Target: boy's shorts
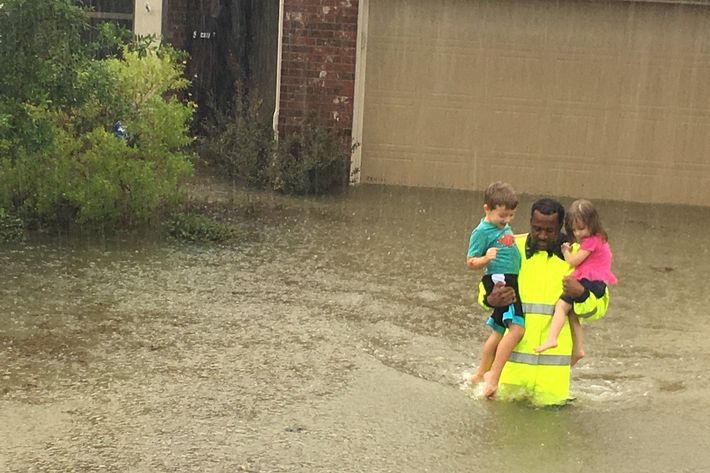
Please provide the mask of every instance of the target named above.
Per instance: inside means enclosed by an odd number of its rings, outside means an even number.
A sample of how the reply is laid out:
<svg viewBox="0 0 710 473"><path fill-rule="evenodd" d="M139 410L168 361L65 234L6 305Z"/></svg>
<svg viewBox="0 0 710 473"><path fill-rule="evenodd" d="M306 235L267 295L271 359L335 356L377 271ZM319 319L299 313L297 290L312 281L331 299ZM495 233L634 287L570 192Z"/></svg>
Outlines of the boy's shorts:
<svg viewBox="0 0 710 473"><path fill-rule="evenodd" d="M499 333L504 333L510 323L525 327L525 323L524 314L518 288L518 274L488 274L483 276L482 280L487 296L491 293L497 281L501 281L514 289L516 297L516 302L506 307L495 307L486 324Z"/></svg>

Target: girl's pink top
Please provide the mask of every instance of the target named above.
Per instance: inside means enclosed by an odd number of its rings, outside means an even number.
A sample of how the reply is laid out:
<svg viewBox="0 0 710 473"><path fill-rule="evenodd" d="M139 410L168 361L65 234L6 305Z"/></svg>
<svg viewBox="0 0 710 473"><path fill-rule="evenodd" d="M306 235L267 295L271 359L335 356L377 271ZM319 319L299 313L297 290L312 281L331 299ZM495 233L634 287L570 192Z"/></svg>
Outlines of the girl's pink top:
<svg viewBox="0 0 710 473"><path fill-rule="evenodd" d="M585 278L589 280L596 280L603 281L607 284L615 284L618 280L611 271L612 254L608 242L604 241L601 237L594 235L583 239L580 243L580 248L589 252L589 256L579 265L578 265L572 275L577 279Z"/></svg>

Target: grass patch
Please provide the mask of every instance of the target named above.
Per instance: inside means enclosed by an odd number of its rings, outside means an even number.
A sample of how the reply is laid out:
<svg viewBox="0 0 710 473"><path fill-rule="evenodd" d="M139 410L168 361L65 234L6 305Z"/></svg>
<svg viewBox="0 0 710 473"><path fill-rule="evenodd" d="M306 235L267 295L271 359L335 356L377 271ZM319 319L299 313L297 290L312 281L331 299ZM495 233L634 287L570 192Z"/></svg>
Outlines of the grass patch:
<svg viewBox="0 0 710 473"><path fill-rule="evenodd" d="M194 213L179 213L172 216L166 223L167 231L170 236L178 240L197 243L201 242L222 243L234 240L237 236L237 232L235 228L230 225L218 222L206 216Z"/></svg>

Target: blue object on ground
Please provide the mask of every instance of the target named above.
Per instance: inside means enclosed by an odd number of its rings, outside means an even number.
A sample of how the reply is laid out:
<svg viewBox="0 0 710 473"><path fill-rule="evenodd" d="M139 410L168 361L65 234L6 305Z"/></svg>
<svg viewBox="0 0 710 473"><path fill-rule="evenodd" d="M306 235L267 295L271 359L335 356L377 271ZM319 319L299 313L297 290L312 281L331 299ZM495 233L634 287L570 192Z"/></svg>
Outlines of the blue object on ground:
<svg viewBox="0 0 710 473"><path fill-rule="evenodd" d="M114 135L118 138L123 140L127 140L127 134L125 129L123 126L121 121L119 119L113 126L112 130Z"/></svg>

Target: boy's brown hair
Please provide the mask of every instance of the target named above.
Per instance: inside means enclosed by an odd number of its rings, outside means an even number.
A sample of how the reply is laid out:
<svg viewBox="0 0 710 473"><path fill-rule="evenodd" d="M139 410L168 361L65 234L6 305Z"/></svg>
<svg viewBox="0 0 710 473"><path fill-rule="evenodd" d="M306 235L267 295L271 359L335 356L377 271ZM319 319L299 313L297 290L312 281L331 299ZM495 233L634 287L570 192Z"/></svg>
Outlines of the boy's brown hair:
<svg viewBox="0 0 710 473"><path fill-rule="evenodd" d="M575 223L582 224L588 228L590 235L595 235L601 237L604 241L608 241L608 237L607 233L603 227L598 212L590 201L582 199L573 202L570 206L566 214L565 229L569 236L573 236L573 232Z"/></svg>
<svg viewBox="0 0 710 473"><path fill-rule="evenodd" d="M518 203L518 199L514 190L510 184L500 181L496 181L488 186L484 193L484 203L491 211L500 206L510 210L516 210Z"/></svg>

